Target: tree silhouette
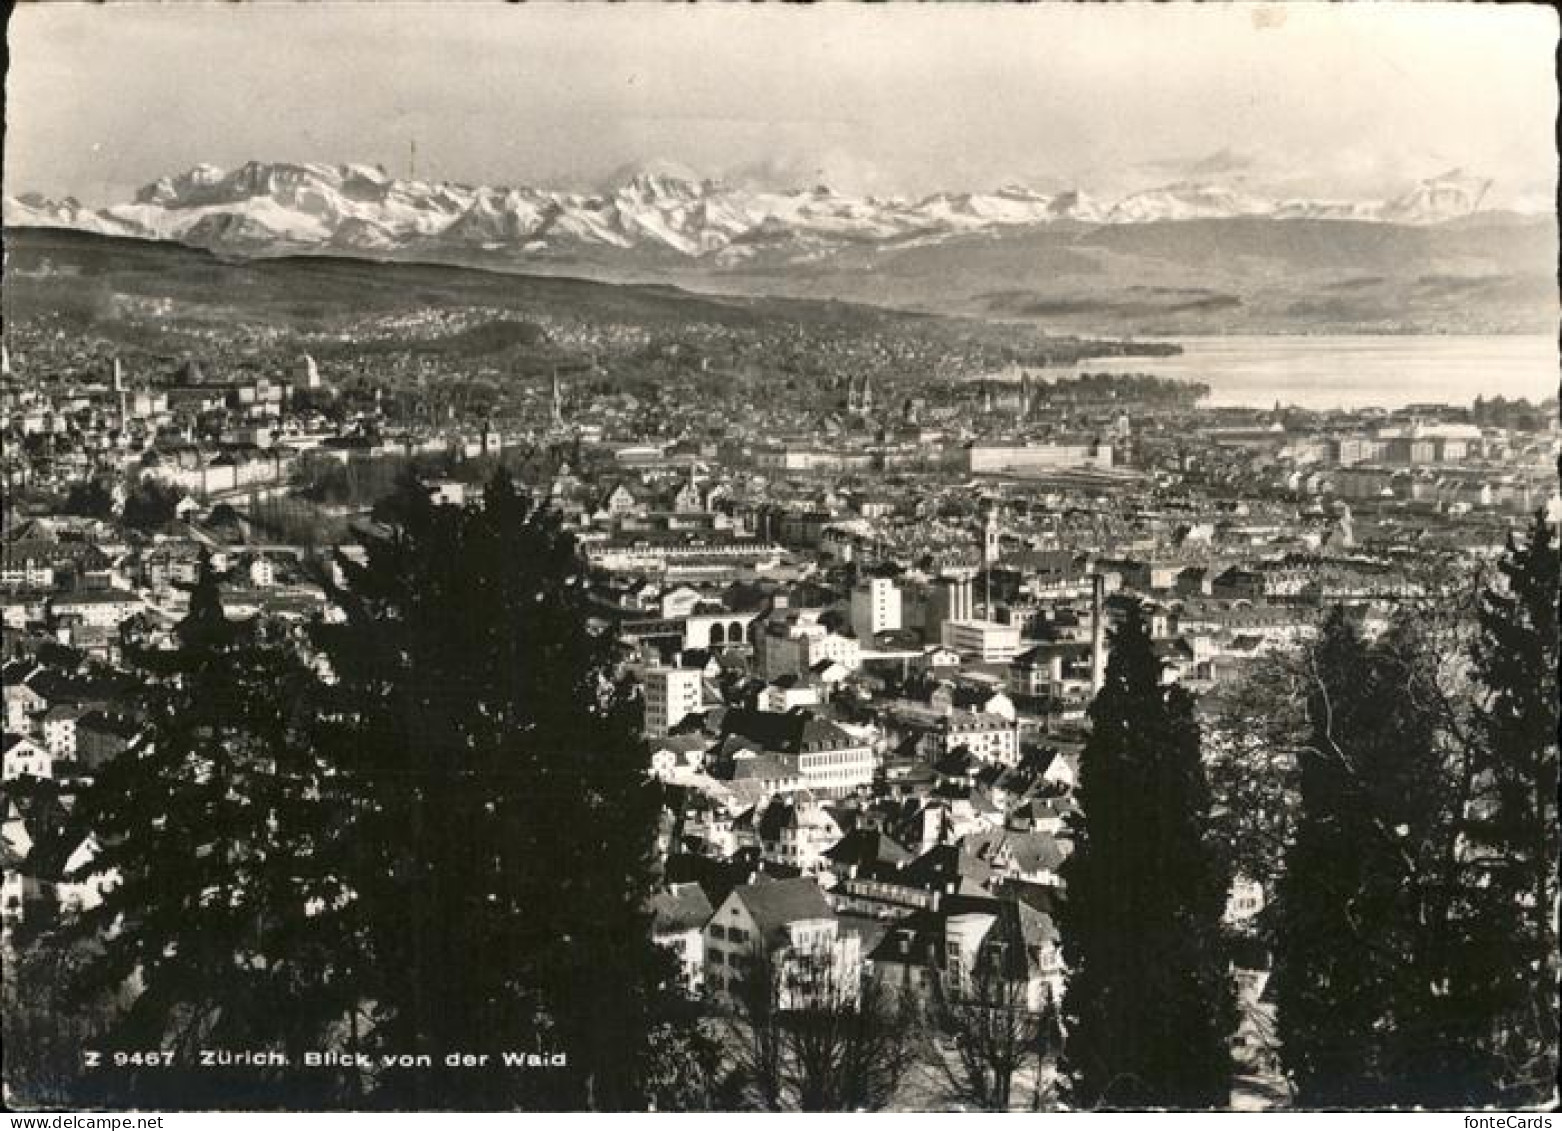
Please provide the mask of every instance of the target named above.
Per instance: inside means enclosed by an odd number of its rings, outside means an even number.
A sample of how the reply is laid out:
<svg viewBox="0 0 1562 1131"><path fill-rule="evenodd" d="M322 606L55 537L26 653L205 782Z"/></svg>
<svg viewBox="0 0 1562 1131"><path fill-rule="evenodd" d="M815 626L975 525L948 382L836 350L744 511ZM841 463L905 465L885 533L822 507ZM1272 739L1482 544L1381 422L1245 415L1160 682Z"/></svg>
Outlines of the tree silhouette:
<svg viewBox="0 0 1562 1131"><path fill-rule="evenodd" d="M1558 633L1559 555L1555 534L1539 513L1523 536L1511 539L1494 577L1482 588L1477 607L1478 634L1470 649L1472 663L1485 694L1474 710L1478 786L1469 835L1484 863L1486 913L1503 924L1502 949L1488 957L1499 984L1491 987L1503 1081L1523 1102L1548 1093L1556 1070L1558 973L1556 928L1558 840Z"/></svg>
<svg viewBox="0 0 1562 1131"><path fill-rule="evenodd" d="M382 1102L416 1107L626 1109L645 1106L653 1030L675 974L670 959L649 940L650 856L659 808L636 729L637 705L615 675L611 640L592 633L584 569L556 514L519 495L502 471L487 485L480 506L435 506L419 483L408 478L377 513L391 526L390 536L369 546L366 566L344 562L348 585L337 594L346 622L321 628L317 636L335 681L322 740L353 802L340 835L373 968L365 993L376 1002L367 1045L388 1054L428 1055L432 1065L382 1072L376 1086ZM565 1054L567 1066L518 1071L503 1062L504 1053ZM485 1066L447 1067L443 1058L455 1053L490 1056Z"/></svg>
<svg viewBox="0 0 1562 1131"><path fill-rule="evenodd" d="M1020 939L1005 939L984 943L970 969L946 968L935 973L927 999L926 1055L946 1097L961 1106L994 1111L1010 1111L1014 1076L1032 1059L1040 1072L1042 1015L1029 1010L1029 961ZM952 1057L946 1055L940 1041L953 1043Z"/></svg>
<svg viewBox="0 0 1562 1131"><path fill-rule="evenodd" d="M1199 733L1190 696L1181 688L1165 686L1142 608L1135 602L1115 632L1104 683L1090 710L1092 729L1081 760L1074 852L1061 868L1068 889L1060 920L1064 954L1071 975L1063 1005L1065 1020L1064 1068L1071 1101L1078 1106L1224 1107L1229 1103L1232 1068L1229 1043L1237 1020L1221 922L1229 885L1228 871L1208 833L1209 797L1200 760Z"/></svg>
<svg viewBox="0 0 1562 1131"><path fill-rule="evenodd" d="M724 1033L739 1083L753 1106L766 1111L876 1111L887 1107L910 1066L914 1043L912 1010L906 997L884 982L858 970L828 947L796 948L774 951L759 943L745 958L742 977L736 980L734 1010L725 1022Z"/></svg>
<svg viewBox="0 0 1562 1131"><path fill-rule="evenodd" d="M76 808L77 833L98 850L67 879L101 885L103 901L66 917L58 943L82 954L73 989L82 1003L123 996L129 1005L113 1018L102 1047L140 1055L152 1050L171 1052L174 1064L105 1065L98 1082L110 1102L163 1107L278 1106L329 1102L339 1082L329 1074L297 1071L301 1052L326 1046L349 1009L346 974L353 951L328 913L344 895L324 852L330 821L322 804L323 772L308 740L307 696L313 680L292 643L225 619L210 558L203 555L187 616L177 625L178 651L137 655L150 680L146 731L130 749L104 766ZM202 1066L202 1049L263 1050L284 1054L289 1066Z"/></svg>
<svg viewBox="0 0 1562 1131"><path fill-rule="evenodd" d="M1500 788L1470 727L1469 679L1436 611L1407 605L1376 638L1367 641L1342 609L1331 612L1313 646L1306 650L1305 731L1297 750L1299 806L1276 901L1273 933L1280 1055L1300 1102L1309 1106L1476 1105L1513 1098L1508 1086L1549 1052L1524 1019L1540 966L1524 962L1525 893L1502 881L1523 871L1492 855L1493 832L1504 825ZM1507 827L1534 828L1522 818Z"/></svg>

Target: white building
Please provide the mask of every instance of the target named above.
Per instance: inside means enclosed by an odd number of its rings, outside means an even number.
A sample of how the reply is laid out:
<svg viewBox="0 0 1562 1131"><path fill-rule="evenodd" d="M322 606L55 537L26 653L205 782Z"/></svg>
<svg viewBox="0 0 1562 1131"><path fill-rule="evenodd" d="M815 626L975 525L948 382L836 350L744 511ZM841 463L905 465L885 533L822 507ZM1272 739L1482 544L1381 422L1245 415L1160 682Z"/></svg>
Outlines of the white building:
<svg viewBox="0 0 1562 1131"><path fill-rule="evenodd" d="M651 908L653 916L652 932L653 942L676 954L686 991L697 994L702 988L705 958L703 929L714 912L708 899L698 883L674 884L652 897Z"/></svg>
<svg viewBox="0 0 1562 1131"><path fill-rule="evenodd" d="M978 760L1006 765L1015 765L1019 758L1019 738L1015 722L1000 715L980 712L956 712L945 718L940 734L941 743L945 753L964 747Z"/></svg>
<svg viewBox="0 0 1562 1131"><path fill-rule="evenodd" d="M646 670L644 676L645 699L644 726L647 735L654 738L665 736L688 715L699 711L702 704L702 675L698 669L656 666Z"/></svg>
<svg viewBox="0 0 1562 1131"><path fill-rule="evenodd" d="M838 663L849 672L857 670L861 665L861 644L857 638L826 631L822 626L815 626L819 631L805 636L803 640L803 663L810 668L822 660Z"/></svg>
<svg viewBox="0 0 1562 1131"><path fill-rule="evenodd" d="M1022 445L1009 445L994 443L974 443L964 450L966 469L973 474L1053 470L1067 468L1084 468L1103 469L1113 467L1113 449L1108 444L1087 441L1072 443L1041 443Z"/></svg>
<svg viewBox="0 0 1562 1131"><path fill-rule="evenodd" d="M1010 662L1020 653L1020 628L1016 625L1008 625L986 620L947 620L942 627L942 643L964 655L973 656L982 662Z"/></svg>
<svg viewBox="0 0 1562 1131"><path fill-rule="evenodd" d="M42 780L52 778L54 757L49 750L27 738L19 735L6 735L3 756L3 779L8 781L21 777L29 777Z"/></svg>
<svg viewBox="0 0 1562 1131"><path fill-rule="evenodd" d="M854 588L851 595L851 624L858 639L870 641L879 632L899 630L902 626L902 599L900 591L890 578L871 578Z"/></svg>
<svg viewBox="0 0 1562 1131"><path fill-rule="evenodd" d="M778 1008L786 1009L798 1004L810 974L822 966L841 979L841 987L854 997L861 964L859 935L840 931L839 919L812 877L753 883L735 888L719 906L704 929L705 986L710 993L729 999L742 992L756 974L770 974Z"/></svg>

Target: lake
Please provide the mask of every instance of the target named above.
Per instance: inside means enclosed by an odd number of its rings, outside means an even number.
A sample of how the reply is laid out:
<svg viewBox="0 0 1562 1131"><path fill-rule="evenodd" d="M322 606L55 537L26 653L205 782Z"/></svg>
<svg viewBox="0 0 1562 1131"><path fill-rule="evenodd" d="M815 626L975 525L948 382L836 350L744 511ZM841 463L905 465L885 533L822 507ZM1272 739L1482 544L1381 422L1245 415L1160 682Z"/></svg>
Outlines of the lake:
<svg viewBox="0 0 1562 1131"><path fill-rule="evenodd" d="M1178 338L1185 352L1173 357L1090 359L1072 367L1077 372L1139 372L1203 382L1211 388L1208 405L1270 407L1277 401L1312 409L1386 407L1429 402L1468 404L1478 395L1528 398L1535 403L1557 393L1560 370L1557 339L1524 335L1482 336L1356 336L1238 336Z"/></svg>

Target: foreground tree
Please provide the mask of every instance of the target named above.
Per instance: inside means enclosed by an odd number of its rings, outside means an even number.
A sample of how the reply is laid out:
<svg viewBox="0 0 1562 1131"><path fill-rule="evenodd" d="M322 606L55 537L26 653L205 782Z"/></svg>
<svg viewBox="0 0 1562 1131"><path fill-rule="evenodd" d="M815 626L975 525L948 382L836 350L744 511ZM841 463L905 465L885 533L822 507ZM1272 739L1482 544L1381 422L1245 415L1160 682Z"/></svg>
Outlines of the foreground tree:
<svg viewBox="0 0 1562 1131"><path fill-rule="evenodd" d="M84 843L70 881L83 885L82 908L62 923L56 943L73 954L72 987L83 1010L120 997L129 1004L106 1021L102 1048L109 1057L99 1081L108 1102L173 1108L324 1103L336 1096L337 1076L297 1070L301 1052L329 1046L349 1007L347 967L354 950L327 909L343 895L321 850L332 822L320 802L323 775L307 739L307 698L313 680L291 643L225 619L209 559L203 559L175 653L140 655L150 680L147 729L135 746L102 768L74 814ZM293 1067L201 1065L200 1049L245 1049L285 1054ZM144 1059L153 1050L173 1054L172 1067ZM114 1050L137 1058L121 1070L111 1062Z"/></svg>
<svg viewBox="0 0 1562 1131"><path fill-rule="evenodd" d="M575 547L554 512L534 506L501 473L489 483L479 506L439 506L411 479L378 511L391 533L369 547L366 566L346 564L345 623L321 628L319 640L336 681L323 741L352 805L339 835L344 869L354 877L354 912L362 922L372 973L363 991L376 1003L367 1047L390 1054L427 1055L430 1065L382 1072L376 1086L382 1102L420 1107L630 1109L648 1105L654 1033L673 975L672 962L649 941L647 902L659 800L646 775L633 697L616 679L611 639L591 630L588 591ZM568 1064L518 1070L505 1059L524 1054L564 1056ZM485 1066L447 1066L446 1056L489 1054Z"/></svg>
<svg viewBox="0 0 1562 1131"><path fill-rule="evenodd" d="M1286 649L1268 652L1262 662L1249 668L1240 679L1206 695L1206 703L1213 707L1211 726L1205 737L1206 770L1212 795L1212 830L1237 875L1260 884L1265 892L1273 893L1284 868L1284 854L1293 834L1297 807L1298 767L1295 753L1305 731L1301 690L1309 675L1305 651Z"/></svg>
<svg viewBox="0 0 1562 1131"><path fill-rule="evenodd" d="M1142 610L1135 604L1115 633L1104 685L1091 707L1091 734L1082 757L1074 852L1062 868L1068 894L1060 925L1070 978L1064 1004L1064 1070L1075 1106L1225 1107L1229 1102L1232 1068L1229 1044L1237 1019L1221 921L1229 887L1229 873L1208 832L1210 799L1200 759L1200 741L1191 698L1183 689L1166 686Z"/></svg>
<svg viewBox="0 0 1562 1131"><path fill-rule="evenodd" d="M725 1023L725 1036L750 1104L765 1111L878 1111L888 1106L909 1068L915 1043L913 1011L904 995L825 948L772 953L760 945L751 955L735 989L735 1008Z"/></svg>
<svg viewBox="0 0 1562 1131"><path fill-rule="evenodd" d="M8 938L0 976L0 1032L5 1046L4 1083L6 1105L20 1110L104 1106L122 1101L117 1089L87 1064L82 1050L105 1048L112 1020L122 1011L124 1003L118 995L87 1003L73 997L71 990L78 979L82 950L60 945L57 937L47 932L31 938Z"/></svg>
<svg viewBox="0 0 1562 1131"><path fill-rule="evenodd" d="M1491 987L1499 1013L1495 1024L1500 1098L1526 1100L1548 1094L1557 1066L1557 1008L1558 724L1558 595L1562 588L1562 561L1554 532L1540 513L1522 536L1513 538L1478 600L1478 634L1469 651L1483 694L1475 709L1474 741L1478 780L1468 835L1485 868L1484 912L1503 923L1504 953L1497 956L1498 985Z"/></svg>
<svg viewBox="0 0 1562 1131"><path fill-rule="evenodd" d="M1015 1076L1029 1062L1034 1061L1039 1076L1043 1048L1044 1016L1031 1011L1028 992L1029 962L1022 945L984 945L970 969L944 969L934 979L927 1003L926 1054L945 1096L956 1105L982 1110L1010 1111ZM949 1056L943 1046L945 1042L953 1047Z"/></svg>
<svg viewBox="0 0 1562 1131"><path fill-rule="evenodd" d="M1301 685L1306 729L1298 745L1299 807L1274 910L1275 977L1282 1059L1301 1103L1309 1106L1478 1105L1513 1099L1527 1049L1529 1066L1549 1048L1537 1039L1534 987L1541 967L1524 929L1531 927L1525 850L1518 849L1517 864L1495 851L1505 828L1532 831L1532 774L1542 772L1523 746L1488 752L1470 722L1480 686L1472 684L1464 639L1471 626L1451 592L1425 605L1406 603L1383 632L1368 641L1343 609L1329 614L1315 643L1304 651L1308 671Z"/></svg>
<svg viewBox="0 0 1562 1131"><path fill-rule="evenodd" d="M1412 816L1417 817L1415 833L1424 833L1424 807L1395 798L1394 778L1402 779L1429 740L1425 717L1403 718L1404 700L1374 665L1368 644L1344 609L1333 610L1307 656L1312 678L1305 702L1308 732L1298 753L1300 811L1277 894L1276 985L1283 1063L1304 1106L1380 1105L1393 1095L1391 1051L1379 1036L1393 1005L1393 983L1405 949L1403 903L1398 893Z"/></svg>

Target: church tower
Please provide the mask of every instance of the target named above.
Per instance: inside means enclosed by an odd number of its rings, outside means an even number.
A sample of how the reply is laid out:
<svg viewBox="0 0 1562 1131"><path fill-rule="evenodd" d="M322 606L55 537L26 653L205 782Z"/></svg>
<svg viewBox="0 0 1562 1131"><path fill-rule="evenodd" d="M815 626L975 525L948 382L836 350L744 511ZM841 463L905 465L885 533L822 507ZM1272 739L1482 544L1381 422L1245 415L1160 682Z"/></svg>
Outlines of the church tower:
<svg viewBox="0 0 1562 1131"><path fill-rule="evenodd" d="M563 431L564 425L562 392L556 369L552 377L551 393L552 397L551 408L551 420L553 428Z"/></svg>

